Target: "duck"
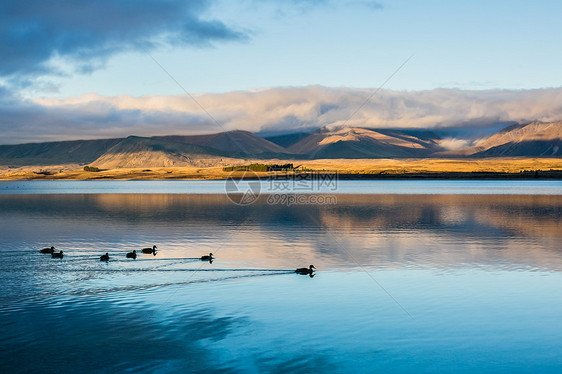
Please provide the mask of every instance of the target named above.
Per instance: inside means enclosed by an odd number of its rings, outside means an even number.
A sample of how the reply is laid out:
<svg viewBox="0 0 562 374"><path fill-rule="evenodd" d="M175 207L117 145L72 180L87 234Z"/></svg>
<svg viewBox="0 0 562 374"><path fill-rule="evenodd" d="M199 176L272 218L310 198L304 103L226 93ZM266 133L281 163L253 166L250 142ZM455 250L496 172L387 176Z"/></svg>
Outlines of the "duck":
<svg viewBox="0 0 562 374"><path fill-rule="evenodd" d="M154 244L152 248L144 248L142 249L142 253L149 254L153 254L155 257L156 253L157 246L155 245Z"/></svg>
<svg viewBox="0 0 562 374"><path fill-rule="evenodd" d="M100 261L109 261L109 256L107 252L105 252L107 253L101 256L100 257Z"/></svg>
<svg viewBox="0 0 562 374"><path fill-rule="evenodd" d="M61 258L62 260L63 256L63 252L62 250L58 253L55 252L51 253L52 258Z"/></svg>
<svg viewBox="0 0 562 374"><path fill-rule="evenodd" d="M40 253L46 254L50 254L54 253L55 249L54 245L49 248L44 248L40 250Z"/></svg>
<svg viewBox="0 0 562 374"><path fill-rule="evenodd" d="M137 250L133 250L133 251L126 254L126 258L131 258L136 259L137 256L136 251Z"/></svg>
<svg viewBox="0 0 562 374"><path fill-rule="evenodd" d="M309 268L297 268L294 272L300 275L312 275L314 271L313 269L315 269L314 265L310 265Z"/></svg>
<svg viewBox="0 0 562 374"><path fill-rule="evenodd" d="M208 254L210 255L205 255L201 257L200 256L200 260L205 261L212 261L213 259L213 254L211 253Z"/></svg>

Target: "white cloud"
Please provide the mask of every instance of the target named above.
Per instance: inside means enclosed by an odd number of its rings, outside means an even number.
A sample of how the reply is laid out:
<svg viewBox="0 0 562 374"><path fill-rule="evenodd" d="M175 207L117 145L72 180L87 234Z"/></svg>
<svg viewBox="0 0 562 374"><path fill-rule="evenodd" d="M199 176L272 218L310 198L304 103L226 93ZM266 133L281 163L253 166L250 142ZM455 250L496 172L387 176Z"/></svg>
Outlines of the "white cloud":
<svg viewBox="0 0 562 374"><path fill-rule="evenodd" d="M425 128L460 127L480 130L498 122L511 121L520 122L562 120L562 88L527 90L498 90L468 91L453 89L441 89L406 92L383 90L376 95L353 116L354 111L372 94L372 90L315 86L275 88L214 94L199 94L194 97L222 126L218 126L188 95L166 96L103 96L91 94L63 99L36 99L32 101L18 101L12 97L0 99L0 128L4 144L25 141L40 141L48 139L68 139L125 136L132 134L143 136L169 134L207 133L238 129L252 131L283 130L342 125L381 128ZM447 139L449 147L460 147L459 139Z"/></svg>
<svg viewBox="0 0 562 374"><path fill-rule="evenodd" d="M440 140L439 143L440 146L448 150L455 150L464 148L469 147L473 145L472 141L468 139L463 139L448 137L447 137Z"/></svg>

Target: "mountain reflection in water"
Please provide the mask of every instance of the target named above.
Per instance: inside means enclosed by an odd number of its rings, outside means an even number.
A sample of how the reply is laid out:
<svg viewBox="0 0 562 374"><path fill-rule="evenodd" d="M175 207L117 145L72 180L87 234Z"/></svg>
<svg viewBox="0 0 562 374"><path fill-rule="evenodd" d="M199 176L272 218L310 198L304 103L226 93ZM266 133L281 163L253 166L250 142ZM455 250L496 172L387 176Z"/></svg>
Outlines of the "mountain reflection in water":
<svg viewBox="0 0 562 374"><path fill-rule="evenodd" d="M256 203L246 206L233 205L225 195L143 195L102 194L98 195L30 195L0 196L4 230L8 238L30 240L45 244L66 242L68 234L76 238L67 246L77 249L87 249L89 243L103 243L103 248L145 246L169 241L164 255L174 256L192 247L196 256L207 254L218 245L223 259L267 260L267 266L287 266L295 261L320 257L323 266L345 267L358 265L349 262L347 249L364 265L386 266L390 263L399 266L429 265L437 267L457 265L474 262L484 265L498 263L517 263L560 270L560 250L556 244L562 233L562 195L339 195L337 205L268 205L264 195ZM464 244L454 251L446 244L449 239ZM245 249L231 258L230 250L241 246ZM30 222L41 222L28 231Z"/></svg>
<svg viewBox="0 0 562 374"><path fill-rule="evenodd" d="M232 204L225 195L143 194L86 194L16 195L0 195L0 271L4 283L0 291L0 359L6 372L31 371L54 372L74 371L193 372L282 372L313 370L337 372L553 372L562 365L560 313L562 302L553 296L562 293L562 195L338 195L335 205L268 205L266 195L247 207ZM39 248L53 245L64 251L65 259L57 260L39 253ZM157 255L139 253L137 260L125 259L126 252L157 245ZM314 264L318 271L313 279L296 275L293 269ZM409 318L369 276L375 278L414 318ZM211 251L216 259L211 263L198 260ZM108 251L110 262L100 262L98 257Z"/></svg>

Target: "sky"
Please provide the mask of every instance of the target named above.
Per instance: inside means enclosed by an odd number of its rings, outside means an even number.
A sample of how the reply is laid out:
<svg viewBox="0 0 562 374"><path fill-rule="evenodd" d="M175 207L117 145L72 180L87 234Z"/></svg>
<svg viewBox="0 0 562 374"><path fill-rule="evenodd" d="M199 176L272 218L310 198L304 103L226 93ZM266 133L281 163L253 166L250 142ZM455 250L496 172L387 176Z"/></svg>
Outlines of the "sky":
<svg viewBox="0 0 562 374"><path fill-rule="evenodd" d="M562 24L559 20L562 4L558 1L475 1L269 0L213 1L145 0L54 1L24 0L16 1L0 0L0 144L40 141L123 136L202 133L239 129L254 131L288 131L344 124L375 127L472 127L479 129L501 122L550 121L562 119Z"/></svg>

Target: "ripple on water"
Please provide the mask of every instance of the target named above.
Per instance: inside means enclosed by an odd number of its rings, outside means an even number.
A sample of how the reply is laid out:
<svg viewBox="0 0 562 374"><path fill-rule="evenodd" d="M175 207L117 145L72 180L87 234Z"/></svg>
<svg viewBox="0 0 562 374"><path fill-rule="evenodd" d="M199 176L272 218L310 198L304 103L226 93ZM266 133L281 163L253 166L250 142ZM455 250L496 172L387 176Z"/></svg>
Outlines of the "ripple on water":
<svg viewBox="0 0 562 374"><path fill-rule="evenodd" d="M413 366L417 372L479 372L516 371L523 367L545 372L562 365L560 348L562 302L551 295L562 294L562 254L559 249L562 196L378 195L338 196L337 206L269 206L262 200L251 206L233 206L224 196L166 195L72 195L0 196L0 272L3 282L0 292L0 359L7 371L21 370L21 362L46 372L75 371L226 371L271 372L296 369L325 371L326 367L344 372L410 372ZM156 244L159 250L156 256L140 254L136 261L124 258L127 252ZM38 249L52 244L66 253L62 260L38 253ZM296 275L292 270L313 263L319 270L314 278ZM198 259L211 251L217 258L212 264ZM54 359L45 347L54 347L64 354ZM98 261L105 251L112 257L108 263Z"/></svg>

